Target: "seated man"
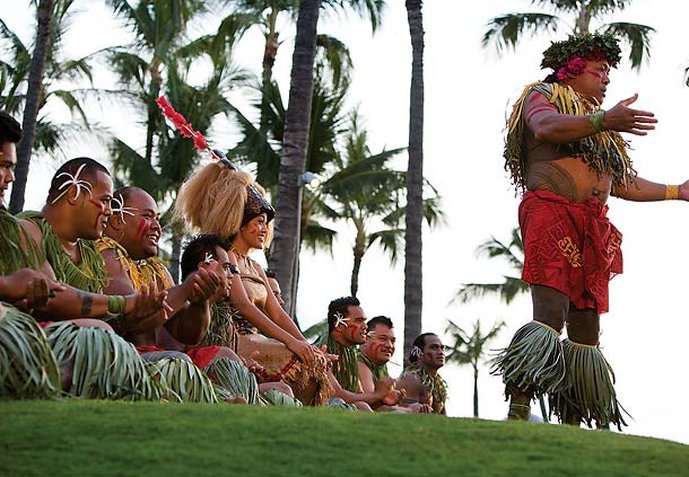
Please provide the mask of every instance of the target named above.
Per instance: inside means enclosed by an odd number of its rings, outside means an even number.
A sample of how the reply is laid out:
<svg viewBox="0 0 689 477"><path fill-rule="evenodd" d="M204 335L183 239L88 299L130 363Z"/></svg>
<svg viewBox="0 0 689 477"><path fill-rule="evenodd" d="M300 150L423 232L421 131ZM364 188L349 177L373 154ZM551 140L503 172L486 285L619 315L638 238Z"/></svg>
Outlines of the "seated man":
<svg viewBox="0 0 689 477"><path fill-rule="evenodd" d="M117 331L144 353L149 352L164 351L156 347L156 330L162 325L180 343L192 345L199 343L207 331L210 319L208 298L220 291L227 285L221 274L211 269L200 269L190 274L181 285L175 286L169 273L158 256L158 242L163 232L159 222L160 216L156 202L148 193L138 187L124 187L114 193L113 202L116 206L108 220L104 236L97 241L97 246L104 260L109 278L105 291L110 294L124 294L141 293L148 289L167 290L166 304L170 307L166 316L148 317L126 328ZM203 350L212 354L200 353L195 356L197 365L202 368L208 365L220 348Z"/></svg>
<svg viewBox="0 0 689 477"><path fill-rule="evenodd" d="M158 242L162 234L157 204L148 193L138 187L123 187L113 194L113 214L109 217L104 236L97 240L98 248L105 262L110 280L104 291L115 294L130 294L150 289L167 291L167 312L160 311L158 317L144 317L138 322L118 330L126 339L134 344L146 362L157 362L163 374L177 376L186 373L174 370L187 367L191 378L184 383L167 380L169 384L182 400L196 400L186 390L192 385L202 389L208 384L199 369L209 371L211 381L229 391L221 396L232 402L256 402L258 398L256 384L236 382L252 379L247 370L234 370L235 364L224 362L222 358L239 361L237 355L229 349L218 346L191 348L184 354L185 345L196 345L204 338L210 322L209 297L216 295L225 296L227 284L223 270L210 259L207 266L196 269L186 275L182 284L174 285L172 278L158 256ZM235 376L229 381L218 378L218 374ZM212 372L212 366L217 364L224 372ZM196 367L189 368L189 364L179 361L191 361Z"/></svg>
<svg viewBox="0 0 689 477"><path fill-rule="evenodd" d="M181 272L184 280L199 269L213 268L220 273L225 273L228 279L239 272L237 267L230 262L229 255L225 249L226 244L217 234L200 234L186 244L181 260ZM283 381L271 381L267 376L266 370L253 359L259 352L254 352L250 357L242 358L227 347L220 347L231 355L231 359L245 364L248 369L254 374L259 383L258 387L262 398L270 404L291 405L301 405L300 401L294 398L293 389ZM227 309L219 305L229 299L224 289L213 295L209 300L212 306L212 326L207 334L211 335L216 334L224 336L235 336L234 325L230 316L217 316ZM192 352L201 347L195 346L186 346L187 352ZM212 336L210 342L218 342ZM218 327L227 328L219 331ZM209 374L215 373L211 368ZM209 347L220 348L218 345Z"/></svg>
<svg viewBox="0 0 689 477"><path fill-rule="evenodd" d="M282 296L281 288L278 281L276 273L270 269L266 269L265 272L268 280L268 284L271 290L280 306L284 306L285 302Z"/></svg>
<svg viewBox="0 0 689 477"><path fill-rule="evenodd" d="M362 410L371 410L371 406L378 406L382 404L392 406L398 403L401 396L400 392L394 388L394 381L388 377L381 378L375 384L372 390L367 391L362 389L360 384L356 346L362 344L366 341L367 328L365 315L357 298L349 296L336 299L330 302L328 313L328 320L329 332L325 341L327 352L338 357L332 364L329 376L332 385L335 390L334 397L351 404Z"/></svg>
<svg viewBox="0 0 689 477"><path fill-rule="evenodd" d="M444 345L438 336L432 333L425 333L418 336L414 341L409 358L409 365L397 381L398 386L405 391L406 396L401 405L410 406L420 403L430 405L434 414L445 414L445 404L447 396L447 385L437 371L445 364L445 356Z"/></svg>
<svg viewBox="0 0 689 477"><path fill-rule="evenodd" d="M361 344L357 356L360 387L365 392L373 392L378 381L389 376L387 365L394 353L396 340L392 319L384 316L376 316L367 322L367 337L365 343ZM408 407L396 406L390 406L379 403L373 406L376 411L407 412L430 412L430 405L417 403Z"/></svg>
<svg viewBox="0 0 689 477"><path fill-rule="evenodd" d="M102 296L103 286L107 281L104 262L96 250L94 240L103 232L105 218L111 214L110 205L113 183L106 168L89 158L79 158L67 162L57 170L52 180L47 202L42 213L23 213L19 223L6 213L3 220L6 229L14 232L8 236L14 247L22 247L32 263L18 265L35 268L66 285L45 307L34 309L34 316L63 322L53 324L47 323L45 328L56 356L63 369L63 385L70 394L85 397L99 397L158 398L142 361L133 348L112 332L111 327L101 320L86 320L73 318L105 318L114 321L126 321L158 311L164 305L165 293L122 296ZM102 368L95 372L87 360L78 360L79 368L75 369L74 349L81 346L92 346L101 351ZM3 260L5 273L19 264ZM103 331L84 331L84 327L99 328ZM115 358L119 364L129 363L125 366L113 366ZM108 374L108 378L102 377L101 373Z"/></svg>

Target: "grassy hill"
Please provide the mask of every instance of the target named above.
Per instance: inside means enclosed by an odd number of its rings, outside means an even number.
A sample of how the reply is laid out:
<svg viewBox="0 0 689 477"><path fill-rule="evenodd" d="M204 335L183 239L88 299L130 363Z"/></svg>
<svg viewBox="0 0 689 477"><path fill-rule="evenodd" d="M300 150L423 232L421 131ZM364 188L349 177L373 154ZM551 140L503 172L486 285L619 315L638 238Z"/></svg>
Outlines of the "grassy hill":
<svg viewBox="0 0 689 477"><path fill-rule="evenodd" d="M352 413L335 409L311 408L263 408L235 405L172 404L92 401L45 402L35 401L1 401L0 406L0 476L198 476L214 475L301 476L511 476L621 476L689 476L689 446L661 440L551 425L444 418L439 416Z"/></svg>

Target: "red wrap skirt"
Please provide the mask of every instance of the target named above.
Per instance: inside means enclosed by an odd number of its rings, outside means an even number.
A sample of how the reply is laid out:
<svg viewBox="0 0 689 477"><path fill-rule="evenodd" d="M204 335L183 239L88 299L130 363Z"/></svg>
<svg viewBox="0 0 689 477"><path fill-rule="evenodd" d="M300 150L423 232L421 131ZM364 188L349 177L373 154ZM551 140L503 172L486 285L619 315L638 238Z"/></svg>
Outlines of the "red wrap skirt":
<svg viewBox="0 0 689 477"><path fill-rule="evenodd" d="M201 347L192 349L184 352L186 354L190 357L193 363L200 369L202 369L209 365L220 349L220 346L209 346L205 347ZM139 353L154 352L161 352L167 350L154 345L140 345L135 347Z"/></svg>
<svg viewBox="0 0 689 477"><path fill-rule="evenodd" d="M530 191L525 193L519 207L519 218L525 255L522 279L529 283L555 288L568 296L573 306L579 309L595 309L599 313L608 312L608 285L611 278L623 271L621 246L622 235L607 218L608 207L594 198L581 202L576 202L548 191Z"/></svg>

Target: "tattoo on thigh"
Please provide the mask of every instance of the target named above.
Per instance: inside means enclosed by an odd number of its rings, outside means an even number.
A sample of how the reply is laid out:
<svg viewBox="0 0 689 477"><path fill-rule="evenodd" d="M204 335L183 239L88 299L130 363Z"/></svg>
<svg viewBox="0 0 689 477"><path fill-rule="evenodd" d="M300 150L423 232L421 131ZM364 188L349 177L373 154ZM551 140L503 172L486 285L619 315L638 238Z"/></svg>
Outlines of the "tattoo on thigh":
<svg viewBox="0 0 689 477"><path fill-rule="evenodd" d="M82 317L88 316L91 314L93 302L93 298L92 295L88 294L80 294L82 293L78 294L82 297L82 302L81 313Z"/></svg>
<svg viewBox="0 0 689 477"><path fill-rule="evenodd" d="M539 163L538 169L532 172L532 183L536 184L539 188L549 190L564 197L571 198L576 197L576 184L572 176L563 167L551 162Z"/></svg>

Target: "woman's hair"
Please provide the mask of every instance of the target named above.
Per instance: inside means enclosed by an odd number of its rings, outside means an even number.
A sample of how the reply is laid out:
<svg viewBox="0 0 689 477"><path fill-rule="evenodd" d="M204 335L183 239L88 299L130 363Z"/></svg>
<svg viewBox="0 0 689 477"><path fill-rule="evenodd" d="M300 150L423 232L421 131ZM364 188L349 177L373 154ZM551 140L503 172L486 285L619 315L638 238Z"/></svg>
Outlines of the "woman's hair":
<svg viewBox="0 0 689 477"><path fill-rule="evenodd" d="M247 173L232 169L220 162L212 162L197 170L192 175L182 186L177 197L175 207L175 218L180 219L196 230L208 234L217 234L224 238L235 235L241 227L247 195L247 185L252 183L251 176Z"/></svg>

